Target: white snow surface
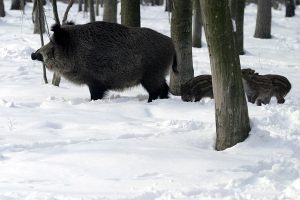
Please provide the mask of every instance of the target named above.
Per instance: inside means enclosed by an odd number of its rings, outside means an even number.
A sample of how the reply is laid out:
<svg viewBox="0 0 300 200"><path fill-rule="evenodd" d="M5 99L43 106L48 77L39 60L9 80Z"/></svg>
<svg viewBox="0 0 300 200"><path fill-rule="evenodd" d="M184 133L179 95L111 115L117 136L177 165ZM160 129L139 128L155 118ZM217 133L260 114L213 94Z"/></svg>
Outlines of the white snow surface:
<svg viewBox="0 0 300 200"><path fill-rule="evenodd" d="M224 151L220 152L214 150L215 135L214 108L214 100L204 99L197 103L184 102L178 97L147 103L147 92L140 86L120 92L110 92L105 99L91 102L87 86L77 86L63 79L60 88L42 82L42 63L31 61L30 54L40 47L40 35L34 35L31 17L32 3L27 3L24 16L20 11L10 11L10 0L5 0L7 16L0 19L0 200L109 200L114 199L129 200L202 199L207 200L230 199L270 199L295 200L300 199L300 27L299 7L294 18L284 18L284 10L273 10L272 29L272 39L265 40L253 38L256 16L256 5L247 6L245 12L245 45L246 55L240 56L242 68L250 67L262 74L272 73L286 76L292 84L292 89L286 98L285 104L279 106L273 98L270 104L259 107L252 104L248 105L252 129L249 137L246 141ZM164 11L164 6L141 6L142 26L151 28L170 36L169 14ZM201 74L210 74L210 69L207 45L204 38L202 49L193 49L195 76ZM89 22L89 14L77 13L78 5L75 3L68 18L79 24ZM50 4L45 6L49 26L54 22ZM58 3L61 19L67 4ZM48 71L48 78L50 82L52 74ZM48 41L46 33L44 40Z"/></svg>

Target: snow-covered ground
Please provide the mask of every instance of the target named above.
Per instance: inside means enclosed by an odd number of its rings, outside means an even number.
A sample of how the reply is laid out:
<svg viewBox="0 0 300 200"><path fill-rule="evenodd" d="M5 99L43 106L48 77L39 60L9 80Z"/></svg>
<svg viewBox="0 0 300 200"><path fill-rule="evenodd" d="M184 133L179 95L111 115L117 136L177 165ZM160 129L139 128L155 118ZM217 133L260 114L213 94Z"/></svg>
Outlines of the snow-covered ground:
<svg viewBox="0 0 300 200"><path fill-rule="evenodd" d="M30 59L30 54L40 47L39 35L34 35L31 14L32 4L27 3L25 15L18 11L9 11L10 1L5 0L7 16L0 19L0 200L81 200L120 199L124 200L203 199L252 199L256 200L283 199L295 200L300 198L300 31L299 7L296 11L297 16L290 18L284 18L284 10L273 10L272 33L273 38L269 40L256 39L252 37L255 29L256 5L246 6L245 17L245 45L246 55L241 56L241 66L255 68L260 73L274 73L286 76L293 85L284 105L277 105L273 98L271 104L259 107L248 103L252 129L249 138L244 142L222 152L214 151L215 130L214 113L214 100L205 99L197 103L182 102L179 97L147 103L147 94L140 86L120 93L111 91L105 99L93 102L89 101L89 92L86 86L79 87L63 80L60 87L43 84L41 64ZM141 6L142 24L170 36L169 19L163 7L151 7ZM204 47L200 49L193 49L195 75L210 73L208 50L204 41ZM87 14L77 13L77 5L73 6L69 18L78 23L88 22L89 18ZM54 21L49 4L46 8L49 26ZM59 3L61 16L67 5ZM48 71L48 79L52 77Z"/></svg>

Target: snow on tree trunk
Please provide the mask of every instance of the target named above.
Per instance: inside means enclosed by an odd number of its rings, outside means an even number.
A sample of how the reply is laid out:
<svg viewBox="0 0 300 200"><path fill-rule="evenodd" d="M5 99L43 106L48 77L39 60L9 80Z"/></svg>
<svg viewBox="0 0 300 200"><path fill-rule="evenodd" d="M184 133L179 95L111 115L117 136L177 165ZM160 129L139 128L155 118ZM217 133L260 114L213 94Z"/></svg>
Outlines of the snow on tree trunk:
<svg viewBox="0 0 300 200"><path fill-rule="evenodd" d="M181 93L180 89L182 84L193 78L194 74L192 58L192 0L173 0L173 9L171 21L171 36L173 40L175 46L177 57L177 66L179 73L175 73L171 70L170 83L170 92L174 95L180 95Z"/></svg>
<svg viewBox="0 0 300 200"><path fill-rule="evenodd" d="M136 27L140 27L140 0L121 0L121 24L127 26Z"/></svg>
<svg viewBox="0 0 300 200"><path fill-rule="evenodd" d="M200 48L202 46L201 42L202 32L202 26L201 11L200 4L199 0L193 0L193 31L192 38L193 36L192 42L192 46Z"/></svg>
<svg viewBox="0 0 300 200"><path fill-rule="evenodd" d="M117 0L104 0L104 6L103 21L115 23L117 22Z"/></svg>
<svg viewBox="0 0 300 200"><path fill-rule="evenodd" d="M245 140L248 136L250 129L247 105L244 92L241 75L240 61L234 43L233 28L227 0L200 0L203 23L209 51L212 74L213 90L215 101L215 108L216 130L217 135L215 148L218 150L223 150Z"/></svg>
<svg viewBox="0 0 300 200"><path fill-rule="evenodd" d="M271 0L258 0L257 8L257 12L256 25L254 37L256 38L267 39L271 38L271 21L272 17L271 8Z"/></svg>

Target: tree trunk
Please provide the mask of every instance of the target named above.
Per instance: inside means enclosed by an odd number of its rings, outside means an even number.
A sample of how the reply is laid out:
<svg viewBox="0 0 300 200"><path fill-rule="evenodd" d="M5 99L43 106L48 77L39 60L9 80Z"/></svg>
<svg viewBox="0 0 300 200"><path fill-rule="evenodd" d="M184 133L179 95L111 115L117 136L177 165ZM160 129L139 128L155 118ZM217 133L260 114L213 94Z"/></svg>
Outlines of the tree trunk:
<svg viewBox="0 0 300 200"><path fill-rule="evenodd" d="M67 22L67 20L68 14L72 6L73 6L74 0L70 0L65 12L63 17L62 24L66 24Z"/></svg>
<svg viewBox="0 0 300 200"><path fill-rule="evenodd" d="M104 6L103 21L115 23L117 22L117 0L104 0Z"/></svg>
<svg viewBox="0 0 300 200"><path fill-rule="evenodd" d="M52 0L52 4L54 17L56 24L60 24L60 22L57 9L57 2L56 0ZM56 72L54 72L52 79L52 84L55 86L59 86L61 80L61 76Z"/></svg>
<svg viewBox="0 0 300 200"><path fill-rule="evenodd" d="M24 8L25 2L26 1L16 0L12 0L11 9L12 10L22 10ZM23 4L23 5L20 4L24 3Z"/></svg>
<svg viewBox="0 0 300 200"><path fill-rule="evenodd" d="M84 0L84 12L88 12L88 7L89 9L88 2L89 0Z"/></svg>
<svg viewBox="0 0 300 200"><path fill-rule="evenodd" d="M166 0L165 9L165 11L170 12L172 12L173 4L173 0Z"/></svg>
<svg viewBox="0 0 300 200"><path fill-rule="evenodd" d="M34 3L33 7L34 21L34 34L38 34L42 33L40 32L41 30L43 34L44 32L45 34L45 18L44 13L43 6L41 2L37 2L41 0L35 0ZM43 27L40 27L41 26Z"/></svg>
<svg viewBox="0 0 300 200"><path fill-rule="evenodd" d="M4 1L2 0L0 0L0 17L5 17L5 12Z"/></svg>
<svg viewBox="0 0 300 200"><path fill-rule="evenodd" d="M136 27L140 27L140 0L121 0L121 24L127 26Z"/></svg>
<svg viewBox="0 0 300 200"><path fill-rule="evenodd" d="M236 48L238 52L238 54L243 55L244 55L244 49L243 34L244 20L244 16L245 0L230 0L229 3L230 12L231 18L234 22L234 35L235 43L237 46Z"/></svg>
<svg viewBox="0 0 300 200"><path fill-rule="evenodd" d="M192 46L195 47L201 48L202 46L201 42L202 32L202 26L201 11L200 4L199 0L193 0L193 35L192 33L193 38L192 42Z"/></svg>
<svg viewBox="0 0 300 200"><path fill-rule="evenodd" d="M90 22L95 22L95 15L94 4L94 0L89 0L89 6L90 18Z"/></svg>
<svg viewBox="0 0 300 200"><path fill-rule="evenodd" d="M192 57L192 0L173 0L174 9L173 9L171 21L171 36L173 40L175 47L177 58L177 66L179 73L175 73L171 70L170 83L170 92L174 95L181 95L181 85L192 78L194 75Z"/></svg>
<svg viewBox="0 0 300 200"><path fill-rule="evenodd" d="M286 12L285 16L287 17L291 17L295 16L295 10L296 6L295 5L295 1L293 0L285 0Z"/></svg>
<svg viewBox="0 0 300 200"><path fill-rule="evenodd" d="M99 10L100 0L96 0L95 4L96 3L95 7L96 5L96 16L99 16L100 14Z"/></svg>
<svg viewBox="0 0 300 200"><path fill-rule="evenodd" d="M271 0L258 0L257 11L256 25L254 37L256 38L267 39L271 38L271 20L272 16L271 9Z"/></svg>
<svg viewBox="0 0 300 200"><path fill-rule="evenodd" d="M240 61L234 43L233 28L228 5L228 0L200 0L201 6L202 16L206 38L209 50L210 60L212 72L213 92L215 100L215 108L216 130L217 135L216 142L216 150L223 150L245 140L248 136L250 129L247 104L245 98L241 75Z"/></svg>
<svg viewBox="0 0 300 200"><path fill-rule="evenodd" d="M81 12L82 10L83 0L79 0L78 7L78 12Z"/></svg>

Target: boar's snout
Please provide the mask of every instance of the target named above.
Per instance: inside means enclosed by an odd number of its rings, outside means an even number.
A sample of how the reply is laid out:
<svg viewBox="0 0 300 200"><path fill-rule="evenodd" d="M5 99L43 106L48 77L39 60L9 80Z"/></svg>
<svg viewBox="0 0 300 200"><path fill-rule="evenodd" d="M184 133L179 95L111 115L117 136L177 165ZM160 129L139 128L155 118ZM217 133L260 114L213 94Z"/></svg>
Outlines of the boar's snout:
<svg viewBox="0 0 300 200"><path fill-rule="evenodd" d="M34 60L43 61L43 57L41 53L32 53L31 55L31 59Z"/></svg>

